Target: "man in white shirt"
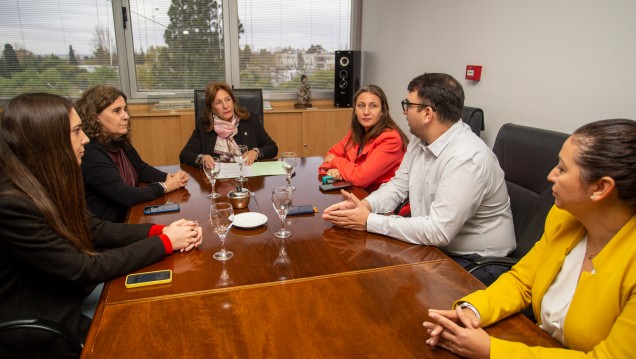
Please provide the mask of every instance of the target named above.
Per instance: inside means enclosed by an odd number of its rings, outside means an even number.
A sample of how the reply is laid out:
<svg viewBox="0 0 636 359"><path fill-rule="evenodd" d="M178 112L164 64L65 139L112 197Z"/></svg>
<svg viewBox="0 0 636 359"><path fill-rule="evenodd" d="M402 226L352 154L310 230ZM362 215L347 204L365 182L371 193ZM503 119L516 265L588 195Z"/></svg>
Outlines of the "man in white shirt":
<svg viewBox="0 0 636 359"><path fill-rule="evenodd" d="M504 256L511 252L516 246L512 217L504 175L493 152L461 119L464 98L462 86L450 75L438 73L426 73L415 78L408 84L408 94L402 105L410 130L413 135L401 165L393 178L361 202L354 195L343 191L346 200L328 207L322 217L337 226L382 234L411 243L430 245L439 247L460 264L466 266L480 256ZM504 268L485 267L472 273L486 285L495 280ZM410 202L412 217L386 216L380 213L390 213L408 197Z"/></svg>

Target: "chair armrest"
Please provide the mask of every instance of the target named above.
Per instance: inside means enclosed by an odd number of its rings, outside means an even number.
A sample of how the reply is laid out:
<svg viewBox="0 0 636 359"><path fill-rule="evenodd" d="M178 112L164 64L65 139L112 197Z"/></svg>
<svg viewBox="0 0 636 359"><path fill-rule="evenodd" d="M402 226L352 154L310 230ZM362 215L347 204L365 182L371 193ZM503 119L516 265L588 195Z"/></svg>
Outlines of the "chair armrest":
<svg viewBox="0 0 636 359"><path fill-rule="evenodd" d="M83 344L76 335L65 327L55 322L43 319L35 318L31 319L19 319L1 322L0 323L0 332L17 329L28 328L41 330L56 334L66 341L77 354L81 353L83 346Z"/></svg>
<svg viewBox="0 0 636 359"><path fill-rule="evenodd" d="M393 212L394 215L397 215L405 217L411 217L410 206L409 198L407 197L403 202L399 204Z"/></svg>
<svg viewBox="0 0 636 359"><path fill-rule="evenodd" d="M520 260L518 258L506 257L487 256L476 259L473 263L464 268L470 273L471 273L477 269L490 265L499 265L506 266L510 268Z"/></svg>

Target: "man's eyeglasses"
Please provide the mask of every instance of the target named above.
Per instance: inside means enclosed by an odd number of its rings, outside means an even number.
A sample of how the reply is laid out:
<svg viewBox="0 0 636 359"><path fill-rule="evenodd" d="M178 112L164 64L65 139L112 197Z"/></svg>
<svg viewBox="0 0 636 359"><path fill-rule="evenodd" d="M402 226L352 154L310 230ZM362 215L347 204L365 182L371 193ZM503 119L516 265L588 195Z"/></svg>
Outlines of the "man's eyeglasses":
<svg viewBox="0 0 636 359"><path fill-rule="evenodd" d="M421 108L430 107L433 111L437 111L436 110L433 106L425 104L412 103L405 99L401 101L402 108L404 112L406 112L410 106L417 106Z"/></svg>

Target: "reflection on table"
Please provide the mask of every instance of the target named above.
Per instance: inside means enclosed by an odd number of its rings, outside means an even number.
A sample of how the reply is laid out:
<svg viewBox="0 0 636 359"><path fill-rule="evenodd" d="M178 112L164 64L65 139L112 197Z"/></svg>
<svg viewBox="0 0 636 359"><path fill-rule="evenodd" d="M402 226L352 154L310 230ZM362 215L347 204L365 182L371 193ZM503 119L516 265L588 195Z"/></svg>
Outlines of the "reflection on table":
<svg viewBox="0 0 636 359"><path fill-rule="evenodd" d="M255 193L246 209L236 209L234 213L256 212L263 213L268 219L265 225L251 229L243 229L233 226L226 240L226 249L236 254L225 265L227 272L231 273L234 285L249 285L288 279L330 274L445 258L444 254L436 248L409 244L371 233L336 228L321 219L321 212L328 206L342 199L338 192L323 193L318 188L320 182L316 171L322 158L300 158L292 182L296 188L293 201L295 205L309 204L318 208L320 213L287 217L286 226L293 234L285 240L285 257L280 256L283 241L272 236L280 227L280 221L271 203L271 192L274 187L286 184L285 176L253 177L244 185ZM200 169L188 166L180 166L191 178L186 188L176 191L156 200L134 206L128 216L128 223L168 223L181 218L197 220L203 228L204 241L199 249L186 253L175 253L161 261L142 269L137 272L165 269L172 269L174 273L172 284L148 287L136 290L126 289L123 284L124 277L112 281L104 295L105 304L211 290L217 288L215 278L222 264L212 259L212 254L220 250L221 244L209 221L209 206L215 202L228 202L227 193L237 187L238 183L231 179L216 180L216 190L223 196L215 200L204 197L210 192L210 182ZM143 214L143 206L161 203L180 203L181 211L148 216ZM363 189L353 188L353 192L360 197L367 196ZM173 172L177 170L177 166L163 168Z"/></svg>
<svg viewBox="0 0 636 359"><path fill-rule="evenodd" d="M225 247L235 255L226 262L215 261L211 256L222 246L208 221L209 207L215 200L205 198L211 185L200 168L181 166L192 177L187 187L156 200L132 207L128 219L129 223L169 223L180 218L197 220L203 227L204 241L199 249L186 253L176 253L137 272L173 269L173 283L132 289L125 288L123 276L106 285L83 352L84 357L272 357L455 357L446 351L431 351L425 344L426 332L422 326L428 309L450 307L452 301L483 286L437 248L410 244L371 233L336 228L321 219L319 214L328 206L342 199L339 193L320 192L317 169L322 161L320 157L300 158L292 182L296 188L293 201L295 205L311 205L317 207L320 213L287 217L286 226L293 234L287 239L278 239L272 234L280 228L280 221L271 203L271 190L286 183L285 176L250 177L245 186L255 193L247 207L235 213L258 212L267 216L267 224L251 229L231 228ZM535 345L553 346L558 344L525 317L516 315L488 329L491 334ZM143 206L171 202L181 204L181 212L143 216ZM238 185L231 179L217 180L216 191L223 195L215 201L228 201L226 195ZM362 199L366 194L361 188L351 188L352 192ZM174 172L178 166L163 168L168 172ZM148 338L167 338L154 341Z"/></svg>

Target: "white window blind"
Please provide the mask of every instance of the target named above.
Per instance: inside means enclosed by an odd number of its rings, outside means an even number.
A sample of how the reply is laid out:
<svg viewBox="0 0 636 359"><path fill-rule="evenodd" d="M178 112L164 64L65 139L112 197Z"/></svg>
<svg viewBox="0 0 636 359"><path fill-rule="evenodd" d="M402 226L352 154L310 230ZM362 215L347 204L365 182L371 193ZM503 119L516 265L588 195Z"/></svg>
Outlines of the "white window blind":
<svg viewBox="0 0 636 359"><path fill-rule="evenodd" d="M312 91L333 91L334 51L351 49L352 0L82 0L4 0L0 5L0 98L9 98L24 92L45 91L75 98L94 85L107 84L121 88L134 98L147 98L152 93L170 93L189 94L192 89L203 88L212 81L225 81L242 88L259 88L293 98L302 73L308 76Z"/></svg>
<svg viewBox="0 0 636 359"><path fill-rule="evenodd" d="M306 74L313 90L333 90L334 78L334 51L350 49L351 27L351 0L313 0L303 1L269 0L238 0L239 32L239 47L240 83L241 87L251 87L283 91L295 91L302 75Z"/></svg>
<svg viewBox="0 0 636 359"><path fill-rule="evenodd" d="M131 25L137 90L141 92L147 91L176 90L187 90L203 88L211 81L225 81L225 68L222 13L222 1L210 0L130 0Z"/></svg>
<svg viewBox="0 0 636 359"><path fill-rule="evenodd" d="M117 63L117 55L111 3L103 0L88 1L58 0L6 0L0 2L0 38L2 49L0 60L0 97L7 98L25 92L44 91L77 98L85 89L98 84L107 84L119 86L120 80Z"/></svg>

